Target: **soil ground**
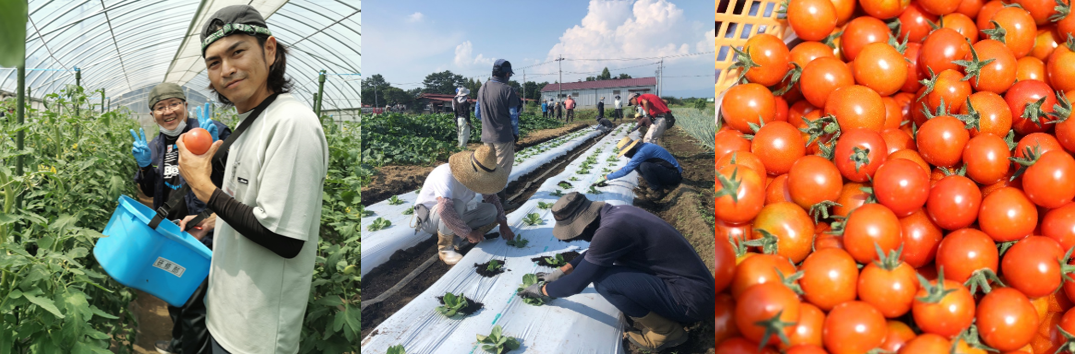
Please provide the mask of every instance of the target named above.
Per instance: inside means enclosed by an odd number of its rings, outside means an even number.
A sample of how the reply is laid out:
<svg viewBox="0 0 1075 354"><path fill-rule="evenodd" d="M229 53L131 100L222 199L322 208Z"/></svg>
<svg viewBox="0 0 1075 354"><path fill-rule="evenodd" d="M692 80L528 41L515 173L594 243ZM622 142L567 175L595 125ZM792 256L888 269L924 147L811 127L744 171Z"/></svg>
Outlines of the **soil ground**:
<svg viewBox="0 0 1075 354"><path fill-rule="evenodd" d="M448 161L437 161L433 166L413 165L391 165L378 168L370 183L362 188L362 203L367 206L377 203L395 195L420 188L424 181L425 176L431 172L435 166ZM515 148L520 149L533 146L591 125L587 123L574 123L558 128L533 131L521 138ZM468 144L468 148L474 149L482 144L476 143Z"/></svg>
<svg viewBox="0 0 1075 354"><path fill-rule="evenodd" d="M659 199L653 199L643 181L636 191L635 205L656 214L679 230L696 249L708 268L713 272L714 192L713 152L704 148L679 127L675 127L665 132L661 144L673 154L684 170L682 184ZM404 277L426 260L436 256L436 237L432 237L409 249L399 251L391 257L390 261L364 277L363 288L364 297L373 298L395 285L395 281ZM450 267L441 262L436 262L390 300L364 308L362 315L362 338L368 336L378 324L408 303L439 279ZM402 166L392 166L388 169L382 168L379 174L393 174L389 181L412 179L416 182L381 186L368 186L363 189L363 203L369 205L397 194L418 188L432 167ZM713 322L701 322L688 327L690 339L686 344L664 351L668 353L714 353ZM508 195L520 194L514 201L526 200L534 192L516 184L509 187ZM649 353L638 349L625 341L624 345L628 353ZM583 147L557 160L568 161L589 146ZM562 170L564 166L558 166L545 176L553 176ZM367 194L367 190L377 190L379 194L375 198ZM565 134L571 130L565 130L559 134ZM378 175L372 184L378 183ZM551 135L543 141L556 136ZM465 253L469 248L460 251Z"/></svg>

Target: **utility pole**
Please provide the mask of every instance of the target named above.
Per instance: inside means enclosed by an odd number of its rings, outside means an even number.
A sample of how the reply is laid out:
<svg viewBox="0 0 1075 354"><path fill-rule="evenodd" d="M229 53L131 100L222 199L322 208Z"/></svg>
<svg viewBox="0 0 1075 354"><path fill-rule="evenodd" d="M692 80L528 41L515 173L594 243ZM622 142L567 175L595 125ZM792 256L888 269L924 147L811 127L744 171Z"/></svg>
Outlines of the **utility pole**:
<svg viewBox="0 0 1075 354"><path fill-rule="evenodd" d="M523 104L523 108L525 111L526 101L525 102L526 95L526 85L525 87L526 81L526 77L525 68L523 71L523 76L522 89L523 95L522 100Z"/></svg>
<svg viewBox="0 0 1075 354"><path fill-rule="evenodd" d="M561 54L558 59L555 60L558 62L558 71L559 75L558 82L558 94L556 99L557 103L561 98L562 94L562 64L563 58Z"/></svg>
<svg viewBox="0 0 1075 354"><path fill-rule="evenodd" d="M658 81L659 86L658 89L658 97L660 97L660 94L663 93L663 56L660 61L660 73Z"/></svg>

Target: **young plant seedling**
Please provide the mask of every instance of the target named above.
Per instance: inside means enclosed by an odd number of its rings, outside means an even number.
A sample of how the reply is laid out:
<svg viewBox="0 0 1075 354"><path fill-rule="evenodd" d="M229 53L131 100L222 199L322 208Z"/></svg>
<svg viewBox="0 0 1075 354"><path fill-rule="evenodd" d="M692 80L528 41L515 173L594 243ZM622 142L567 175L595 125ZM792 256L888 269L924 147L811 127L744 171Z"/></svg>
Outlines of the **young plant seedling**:
<svg viewBox="0 0 1075 354"><path fill-rule="evenodd" d="M436 310L447 317L452 317L458 314L463 308L467 307L468 303L465 297L461 294L458 296L447 291L443 297L444 305L438 306Z"/></svg>
<svg viewBox="0 0 1075 354"><path fill-rule="evenodd" d="M563 196L564 195L562 190L557 189L557 190L550 194L557 197Z"/></svg>
<svg viewBox="0 0 1075 354"><path fill-rule="evenodd" d="M557 184L560 188L564 189L568 189L572 188L572 184L569 183L565 181L562 181Z"/></svg>
<svg viewBox="0 0 1075 354"><path fill-rule="evenodd" d="M518 287L517 291L521 292L530 286L538 282L538 278L536 274L525 274L522 279L522 284ZM524 297L523 300L525 303L536 306L540 306L544 304L544 300L537 298L530 298Z"/></svg>
<svg viewBox="0 0 1075 354"><path fill-rule="evenodd" d="M572 177L568 180L573 181L579 181L579 179L578 178L573 176L574 177Z"/></svg>
<svg viewBox="0 0 1075 354"><path fill-rule="evenodd" d="M369 231L378 231L386 228L392 225L389 220L380 217L374 221L367 229Z"/></svg>
<svg viewBox="0 0 1075 354"><path fill-rule="evenodd" d="M360 217L362 218L375 215L374 214L374 212L369 210L361 209L360 208L359 213Z"/></svg>
<svg viewBox="0 0 1075 354"><path fill-rule="evenodd" d="M507 336L502 334L502 329L499 325L495 325L488 336L480 334L476 335L477 339L482 345L482 349L490 353L499 354L505 353L519 348L521 344L517 338Z"/></svg>
<svg viewBox="0 0 1075 354"><path fill-rule="evenodd" d="M404 347L401 345L394 345L396 346L389 347L386 353L387 354L406 354Z"/></svg>
<svg viewBox="0 0 1075 354"><path fill-rule="evenodd" d="M560 267L566 264L567 264L567 262L561 254L558 254L553 257L546 257L545 260L550 266L555 267Z"/></svg>
<svg viewBox="0 0 1075 354"><path fill-rule="evenodd" d="M516 247L517 248L523 248L527 245L529 241L527 239L523 239L521 233L520 234L516 234L516 235L515 239L507 241L506 243L510 246Z"/></svg>
<svg viewBox="0 0 1075 354"><path fill-rule="evenodd" d="M403 200L398 198L399 197L394 195L388 199L389 203L389 205L399 205L404 203L404 201Z"/></svg>
<svg viewBox="0 0 1075 354"><path fill-rule="evenodd" d="M588 194L599 194L603 193L601 191L596 189L597 186L595 185L590 185L589 187Z"/></svg>
<svg viewBox="0 0 1075 354"><path fill-rule="evenodd" d="M495 272L503 267L503 264L498 261L494 259L488 263L486 270L490 272Z"/></svg>
<svg viewBox="0 0 1075 354"><path fill-rule="evenodd" d="M414 212L414 208L407 208L409 209L405 209L402 213L404 215L412 215Z"/></svg>
<svg viewBox="0 0 1075 354"><path fill-rule="evenodd" d="M548 203L539 201L538 206L541 209L546 210L551 208L554 204L552 203Z"/></svg>
<svg viewBox="0 0 1075 354"><path fill-rule="evenodd" d="M524 223L530 226L542 224L543 220L538 213L530 213L523 219Z"/></svg>

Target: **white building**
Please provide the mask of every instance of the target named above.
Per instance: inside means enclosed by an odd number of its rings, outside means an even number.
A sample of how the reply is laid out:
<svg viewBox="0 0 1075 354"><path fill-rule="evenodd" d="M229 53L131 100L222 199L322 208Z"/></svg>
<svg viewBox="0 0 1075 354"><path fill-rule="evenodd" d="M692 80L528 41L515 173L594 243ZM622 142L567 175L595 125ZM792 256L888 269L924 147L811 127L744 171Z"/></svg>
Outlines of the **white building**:
<svg viewBox="0 0 1075 354"><path fill-rule="evenodd" d="M640 78L592 81L572 82L560 84L554 83L546 85L541 91L542 101L547 102L551 99L556 99L559 89L560 95L559 101L565 100L569 95L576 101L578 108L595 108L599 98L604 97L605 109L611 111L615 96L621 96L622 105L626 108L629 95L636 92L641 93L656 93L656 77L644 77Z"/></svg>

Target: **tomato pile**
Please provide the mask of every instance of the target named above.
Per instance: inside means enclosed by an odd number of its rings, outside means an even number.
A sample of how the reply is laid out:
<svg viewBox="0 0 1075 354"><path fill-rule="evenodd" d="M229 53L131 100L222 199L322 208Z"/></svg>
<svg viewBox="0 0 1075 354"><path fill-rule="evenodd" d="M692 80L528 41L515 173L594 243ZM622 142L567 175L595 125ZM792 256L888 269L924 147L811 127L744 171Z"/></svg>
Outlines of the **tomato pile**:
<svg viewBox="0 0 1075 354"><path fill-rule="evenodd" d="M1075 15L1068 0L788 0L781 10L798 38L791 47L774 35L756 34L735 52L741 80L725 92L720 112L722 128L716 134L717 353L1050 353L1075 351L1075 263L1071 259L1075 241L1075 129L1069 98L1075 95Z"/></svg>

